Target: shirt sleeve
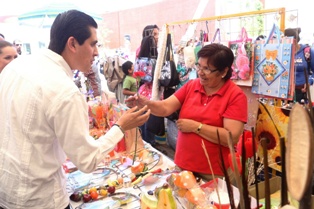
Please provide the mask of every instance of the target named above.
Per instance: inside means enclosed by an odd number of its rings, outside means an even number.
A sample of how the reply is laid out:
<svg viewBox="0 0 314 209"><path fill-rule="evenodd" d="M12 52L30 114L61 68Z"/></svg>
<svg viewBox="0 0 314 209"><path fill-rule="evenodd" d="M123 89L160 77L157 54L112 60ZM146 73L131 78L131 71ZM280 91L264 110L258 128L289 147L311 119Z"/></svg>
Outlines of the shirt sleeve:
<svg viewBox="0 0 314 209"><path fill-rule="evenodd" d="M189 85L191 85L192 80L191 80L186 83L179 89L174 93L174 96L176 96L180 103L183 104L187 94L187 90Z"/></svg>
<svg viewBox="0 0 314 209"><path fill-rule="evenodd" d="M245 123L247 123L248 113L248 105L247 98L245 94L242 90L235 90L231 95L229 98L228 107L225 112L224 111L223 117L241 121Z"/></svg>
<svg viewBox="0 0 314 209"><path fill-rule="evenodd" d="M79 92L66 96L58 101L56 101L48 115L49 122L54 129L58 140L60 144L67 156L78 168L80 170L84 172L92 172L104 158L115 146L123 137L123 133L117 127L113 127L103 136L96 140L89 135L89 130L88 107L83 95Z"/></svg>

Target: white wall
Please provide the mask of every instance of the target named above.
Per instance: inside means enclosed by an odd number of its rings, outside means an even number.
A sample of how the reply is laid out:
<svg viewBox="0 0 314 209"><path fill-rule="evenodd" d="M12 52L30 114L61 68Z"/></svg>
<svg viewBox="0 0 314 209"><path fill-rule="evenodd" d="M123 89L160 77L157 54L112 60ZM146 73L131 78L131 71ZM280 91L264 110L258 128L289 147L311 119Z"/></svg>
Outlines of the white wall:
<svg viewBox="0 0 314 209"><path fill-rule="evenodd" d="M265 0L265 8L267 9L285 7L286 10L286 28L293 27L300 27L301 29L301 34L300 32L301 41L299 42L312 44L313 42L313 37L314 31L312 14L313 12L313 8L310 4L311 1L307 0ZM289 12L290 14L294 13L298 16L296 20L292 22L289 22L288 18L290 17Z"/></svg>

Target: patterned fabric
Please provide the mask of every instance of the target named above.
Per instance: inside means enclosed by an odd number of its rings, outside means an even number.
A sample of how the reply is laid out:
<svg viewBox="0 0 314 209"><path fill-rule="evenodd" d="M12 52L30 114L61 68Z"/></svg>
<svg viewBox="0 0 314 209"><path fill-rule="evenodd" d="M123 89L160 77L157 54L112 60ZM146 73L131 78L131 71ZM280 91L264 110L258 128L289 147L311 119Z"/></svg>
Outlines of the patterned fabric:
<svg viewBox="0 0 314 209"><path fill-rule="evenodd" d="M258 43L255 45L254 66L254 75L252 87L252 93L273 97L287 99L292 98L293 92L293 88L289 85L293 84L293 56L292 52L293 46L293 38L284 38L281 40L276 40L272 43L268 42L264 43Z"/></svg>

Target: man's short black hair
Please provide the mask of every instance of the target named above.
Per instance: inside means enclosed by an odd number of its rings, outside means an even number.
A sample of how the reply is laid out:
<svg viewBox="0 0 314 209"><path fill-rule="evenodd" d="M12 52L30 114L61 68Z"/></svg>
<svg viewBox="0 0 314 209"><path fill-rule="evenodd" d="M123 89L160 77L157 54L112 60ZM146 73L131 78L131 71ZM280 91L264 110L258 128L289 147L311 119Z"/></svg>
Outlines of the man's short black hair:
<svg viewBox="0 0 314 209"><path fill-rule="evenodd" d="M72 36L77 40L80 45L81 45L91 36L91 32L90 27L98 28L96 21L90 16L80 11L76 10L68 10L68 11L58 14L53 23L50 32L50 43L48 48L58 54L62 53L66 45L68 39Z"/></svg>

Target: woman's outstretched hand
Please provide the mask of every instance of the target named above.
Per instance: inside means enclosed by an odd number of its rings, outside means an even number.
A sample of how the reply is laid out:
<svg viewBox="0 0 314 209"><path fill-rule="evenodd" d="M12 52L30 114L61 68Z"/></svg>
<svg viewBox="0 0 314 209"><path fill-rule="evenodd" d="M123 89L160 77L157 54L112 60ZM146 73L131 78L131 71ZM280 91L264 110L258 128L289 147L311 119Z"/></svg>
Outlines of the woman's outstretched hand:
<svg viewBox="0 0 314 209"><path fill-rule="evenodd" d="M135 94L135 95L130 97L125 100L125 104L129 107L131 108L137 106L140 108L144 107L147 103L149 101L146 97L141 95Z"/></svg>
<svg viewBox="0 0 314 209"><path fill-rule="evenodd" d="M142 125L148 120L150 113L150 111L147 106L145 106L138 110L138 108L139 107L135 106L125 112L119 119L116 123L117 124L125 131Z"/></svg>

